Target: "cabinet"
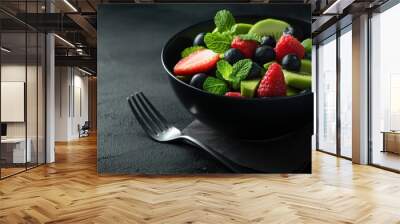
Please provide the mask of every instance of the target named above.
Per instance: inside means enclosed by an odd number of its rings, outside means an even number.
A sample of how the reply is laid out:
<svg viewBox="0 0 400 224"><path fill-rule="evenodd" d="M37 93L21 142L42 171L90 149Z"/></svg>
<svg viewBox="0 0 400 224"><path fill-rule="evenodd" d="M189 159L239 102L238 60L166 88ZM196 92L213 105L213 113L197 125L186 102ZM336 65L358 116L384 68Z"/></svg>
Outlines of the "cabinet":
<svg viewBox="0 0 400 224"><path fill-rule="evenodd" d="M31 162L32 158L31 147L32 144L31 139L28 138L27 140L25 143L25 138L9 138L5 139L1 139L2 154L2 160L4 160L6 164L19 164L27 162ZM27 141L27 147L25 147L25 145Z"/></svg>
<svg viewBox="0 0 400 224"><path fill-rule="evenodd" d="M390 152L400 154L400 132L398 131L391 131L387 132L382 132L383 134L383 152Z"/></svg>

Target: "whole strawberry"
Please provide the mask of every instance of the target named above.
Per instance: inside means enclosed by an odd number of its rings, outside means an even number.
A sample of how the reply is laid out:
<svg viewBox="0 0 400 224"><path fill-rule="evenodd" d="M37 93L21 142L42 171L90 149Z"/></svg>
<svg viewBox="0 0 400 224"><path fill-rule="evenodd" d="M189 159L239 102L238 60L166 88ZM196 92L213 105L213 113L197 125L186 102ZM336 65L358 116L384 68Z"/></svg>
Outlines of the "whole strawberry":
<svg viewBox="0 0 400 224"><path fill-rule="evenodd" d="M286 96L286 92L287 90L284 75L280 66L278 63L274 63L269 66L268 70L261 81L258 88L257 92L258 96L263 97L284 96Z"/></svg>
<svg viewBox="0 0 400 224"><path fill-rule="evenodd" d="M231 45L231 47L237 49L247 58L252 58L256 49L258 46L258 42L253 40L243 40L239 37L235 37L232 42Z"/></svg>
<svg viewBox="0 0 400 224"><path fill-rule="evenodd" d="M285 55L290 54L295 54L299 59L303 59L305 54L305 50L303 45L294 37L292 35L286 34L281 36L281 37L277 43L275 49L276 55L276 59L280 62Z"/></svg>

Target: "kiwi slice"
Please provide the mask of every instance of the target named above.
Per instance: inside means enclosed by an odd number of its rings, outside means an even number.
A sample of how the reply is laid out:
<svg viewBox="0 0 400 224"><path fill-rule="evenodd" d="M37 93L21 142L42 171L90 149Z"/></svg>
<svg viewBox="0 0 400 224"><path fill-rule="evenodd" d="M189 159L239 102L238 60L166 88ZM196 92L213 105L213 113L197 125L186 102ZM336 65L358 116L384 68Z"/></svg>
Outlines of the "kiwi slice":
<svg viewBox="0 0 400 224"><path fill-rule="evenodd" d="M285 29L291 25L285 22L285 21L274 19L266 19L258 22L252 26L248 33L253 34L255 34L261 36L272 36L274 37L276 41L278 41L280 37L281 37Z"/></svg>
<svg viewBox="0 0 400 224"><path fill-rule="evenodd" d="M313 39L309 38L302 41L303 48L304 47L306 52L309 53L311 53L312 49L312 40Z"/></svg>
<svg viewBox="0 0 400 224"><path fill-rule="evenodd" d="M240 84L241 95L245 97L252 98L253 98L255 94L257 89L260 82L260 79L253 79L251 80L242 80Z"/></svg>
<svg viewBox="0 0 400 224"><path fill-rule="evenodd" d="M287 87L287 91L286 95L288 96L291 96L299 94L301 91L297 89L293 88L289 86Z"/></svg>
<svg viewBox="0 0 400 224"><path fill-rule="evenodd" d="M312 73L312 65L311 60L306 59L302 59L301 62L300 73L305 73L303 74L311 75Z"/></svg>
<svg viewBox="0 0 400 224"><path fill-rule="evenodd" d="M232 28L233 34L238 35L243 34L247 34L253 25L252 24L242 23L239 23L235 24ZM217 27L215 27L212 32L212 33L219 32Z"/></svg>
<svg viewBox="0 0 400 224"><path fill-rule="evenodd" d="M232 27L232 29L233 33L237 35L243 34L247 34L252 27L253 26L252 24L242 23L238 23L236 24Z"/></svg>
<svg viewBox="0 0 400 224"><path fill-rule="evenodd" d="M283 71L285 78L286 84L291 87L301 90L311 89L311 86L312 80L311 76L286 70L283 70Z"/></svg>
<svg viewBox="0 0 400 224"><path fill-rule="evenodd" d="M263 66L265 70L268 70L269 66L274 63L276 63L276 61L270 61L272 62L268 62L265 64Z"/></svg>
<svg viewBox="0 0 400 224"><path fill-rule="evenodd" d="M176 76L176 78L184 82L189 83L192 77L193 76Z"/></svg>

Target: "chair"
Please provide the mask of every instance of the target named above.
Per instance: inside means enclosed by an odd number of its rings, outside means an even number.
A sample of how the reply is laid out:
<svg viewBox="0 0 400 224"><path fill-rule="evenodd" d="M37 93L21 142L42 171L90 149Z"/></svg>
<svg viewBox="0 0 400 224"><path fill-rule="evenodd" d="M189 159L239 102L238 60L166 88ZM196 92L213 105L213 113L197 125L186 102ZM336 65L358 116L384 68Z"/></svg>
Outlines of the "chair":
<svg viewBox="0 0 400 224"><path fill-rule="evenodd" d="M87 137L89 134L90 124L89 126L89 121L85 121L85 122L81 127L78 123L78 126L79 138L83 137Z"/></svg>

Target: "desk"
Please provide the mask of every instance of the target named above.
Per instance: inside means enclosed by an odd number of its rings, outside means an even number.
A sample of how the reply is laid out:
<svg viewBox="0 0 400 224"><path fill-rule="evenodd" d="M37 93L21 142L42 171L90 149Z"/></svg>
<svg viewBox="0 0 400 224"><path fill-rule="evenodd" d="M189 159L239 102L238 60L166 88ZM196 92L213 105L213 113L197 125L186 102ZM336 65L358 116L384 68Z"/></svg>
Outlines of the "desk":
<svg viewBox="0 0 400 224"><path fill-rule="evenodd" d="M382 152L390 152L400 154L400 131L384 131L380 133L383 133L383 148Z"/></svg>
<svg viewBox="0 0 400 224"><path fill-rule="evenodd" d="M25 138L8 138L4 139L1 139L2 150L1 154L4 160L5 158L6 162L7 163L20 163L31 162L31 140L29 137L27 140L28 143L25 152Z"/></svg>

